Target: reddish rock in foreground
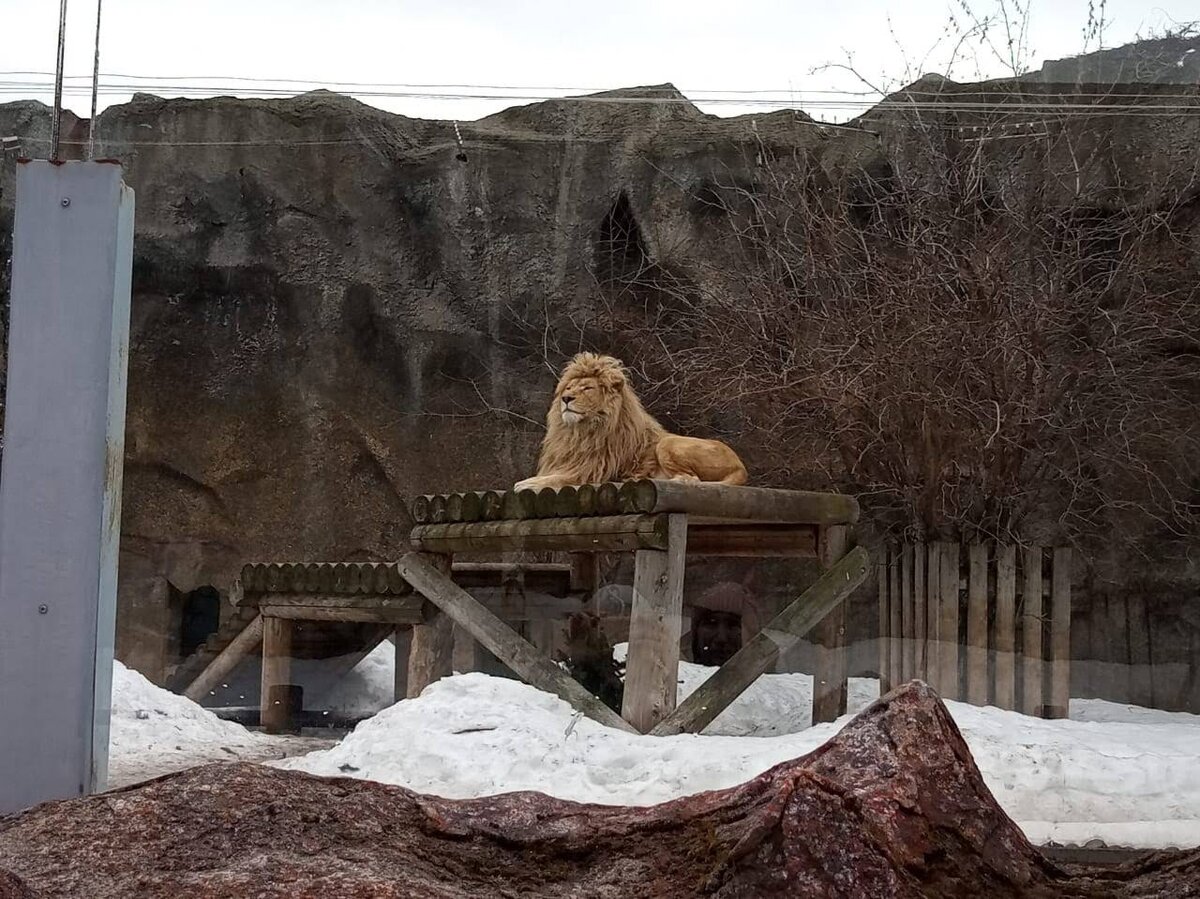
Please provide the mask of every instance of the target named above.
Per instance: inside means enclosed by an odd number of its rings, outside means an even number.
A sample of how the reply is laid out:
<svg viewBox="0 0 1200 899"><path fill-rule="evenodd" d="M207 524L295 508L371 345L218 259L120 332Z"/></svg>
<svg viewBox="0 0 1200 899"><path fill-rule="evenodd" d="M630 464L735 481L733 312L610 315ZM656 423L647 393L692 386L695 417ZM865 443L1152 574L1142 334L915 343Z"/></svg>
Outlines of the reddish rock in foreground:
<svg viewBox="0 0 1200 899"><path fill-rule="evenodd" d="M1199 896L1200 855L1180 853L1105 872L1054 865L1029 844L988 792L954 723L931 689L916 682L883 697L827 744L805 757L776 767L742 786L644 808L580 805L529 792L468 801L442 800L367 781L322 778L247 764L209 765L110 794L44 805L0 821L0 863L24 882L10 881L11 895L111 897L490 897L494 896L675 897L851 896L856 897Z"/></svg>

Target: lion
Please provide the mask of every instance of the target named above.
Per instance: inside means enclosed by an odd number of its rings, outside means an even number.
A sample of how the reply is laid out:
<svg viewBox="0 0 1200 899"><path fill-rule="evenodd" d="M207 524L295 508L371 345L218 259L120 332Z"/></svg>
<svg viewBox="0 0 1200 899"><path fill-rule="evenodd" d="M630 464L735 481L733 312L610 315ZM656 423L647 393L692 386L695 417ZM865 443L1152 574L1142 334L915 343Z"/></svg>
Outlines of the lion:
<svg viewBox="0 0 1200 899"><path fill-rule="evenodd" d="M721 441L670 434L646 411L630 385L623 363L614 357L587 352L576 355L562 371L546 417L547 428L539 457L537 475L517 482L515 489L531 489L647 478L740 485L747 483L747 470L736 453Z"/></svg>

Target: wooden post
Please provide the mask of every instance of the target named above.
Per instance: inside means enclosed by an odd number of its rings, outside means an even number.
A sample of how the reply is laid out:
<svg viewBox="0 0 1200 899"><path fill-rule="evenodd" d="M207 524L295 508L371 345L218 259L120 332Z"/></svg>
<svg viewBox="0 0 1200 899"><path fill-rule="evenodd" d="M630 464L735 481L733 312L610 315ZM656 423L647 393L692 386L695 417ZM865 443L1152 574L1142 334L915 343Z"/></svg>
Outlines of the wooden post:
<svg viewBox="0 0 1200 899"><path fill-rule="evenodd" d="M671 513L668 524L668 551L643 550L636 553L628 655L621 716L640 732L647 733L661 720L676 709L682 606L682 596L687 534L687 515Z"/></svg>
<svg viewBox="0 0 1200 899"><path fill-rule="evenodd" d="M264 731L269 734L280 734L290 729L290 708L280 695L280 689L291 684L291 674L293 623L291 619L269 617L263 619L263 650L261 676L260 723Z"/></svg>
<svg viewBox="0 0 1200 899"><path fill-rule="evenodd" d="M1050 694L1046 717L1067 718L1069 713L1070 675L1071 575L1072 550L1068 547L1055 548L1053 555L1051 602L1051 633Z"/></svg>
<svg viewBox="0 0 1200 899"><path fill-rule="evenodd" d="M941 543L941 571L940 580L941 594L938 636L940 694L944 699L957 700L961 694L959 674L959 585L960 545L956 542Z"/></svg>
<svg viewBox="0 0 1200 899"><path fill-rule="evenodd" d="M892 644L890 652L890 661L891 667L890 676L893 684L903 684L906 680L903 663L904 649L903 610L903 595L900 580L902 552L893 554L889 562L889 602L890 630L892 637Z"/></svg>
<svg viewBox="0 0 1200 899"><path fill-rule="evenodd" d="M413 626L409 652L407 682L407 697L412 698L418 697L425 688L434 682L452 673L453 637L453 621L435 606L435 610L425 623ZM452 561L449 555L436 556L438 570L448 578L450 574Z"/></svg>
<svg viewBox="0 0 1200 899"><path fill-rule="evenodd" d="M940 672L939 638L941 594L942 543L930 541L927 546L926 575L926 648L927 682L937 691L941 691Z"/></svg>
<svg viewBox="0 0 1200 899"><path fill-rule="evenodd" d="M914 550L911 544L906 544L903 549L900 568L902 612L902 679L906 682L916 677L915 662L915 654L916 636L914 628L915 616L913 586L913 572Z"/></svg>
<svg viewBox="0 0 1200 899"><path fill-rule="evenodd" d="M394 703L408 698L408 670L413 630L412 626L396 627L393 633L393 640L395 648L394 673Z"/></svg>
<svg viewBox="0 0 1200 899"><path fill-rule="evenodd" d="M831 610L841 604L868 577L869 556L861 546L848 553L772 620L669 716L659 723L652 732L655 736L700 731L715 718L754 681L773 666L780 655L809 633Z"/></svg>
<svg viewBox="0 0 1200 899"><path fill-rule="evenodd" d="M889 656L890 634L890 617L888 603L888 586L887 567L889 555L893 550L885 545L879 563L875 566L878 594L878 671L881 695L887 693L893 686L890 679L890 660Z"/></svg>
<svg viewBox="0 0 1200 899"><path fill-rule="evenodd" d="M1016 546L997 544L996 574L995 668L995 706L1005 709L1015 709L1015 676L1016 568Z"/></svg>
<svg viewBox="0 0 1200 899"><path fill-rule="evenodd" d="M1043 605L1042 552L1040 547L1027 547L1023 553L1024 569L1022 607L1022 698L1020 710L1027 715L1041 716L1043 712L1043 672L1044 664L1042 627Z"/></svg>
<svg viewBox="0 0 1200 899"><path fill-rule="evenodd" d="M924 543L917 543L914 548L913 575L914 615L914 677L927 682L929 678L927 657L928 649L927 617L928 609L928 596L926 588L927 549Z"/></svg>
<svg viewBox="0 0 1200 899"><path fill-rule="evenodd" d="M988 572L987 568L988 554L987 544L973 543L968 547L969 561L967 626L967 674L966 697L968 702L977 705L986 705L989 699L988 680Z"/></svg>
<svg viewBox="0 0 1200 899"><path fill-rule="evenodd" d="M847 711L847 680L846 611L844 598L816 626L816 663L814 672L812 722L817 723L832 721ZM843 525L822 526L818 548L819 558L823 568L828 570L845 556L849 537L847 527ZM898 644L894 643L890 653L894 670ZM896 624L894 616L891 623Z"/></svg>
<svg viewBox="0 0 1200 899"><path fill-rule="evenodd" d="M622 718L589 693L556 664L540 653L489 610L455 584L422 553L408 553L397 563L406 580L457 623L466 628L480 643L529 684L555 694L597 722L629 732L633 730Z"/></svg>

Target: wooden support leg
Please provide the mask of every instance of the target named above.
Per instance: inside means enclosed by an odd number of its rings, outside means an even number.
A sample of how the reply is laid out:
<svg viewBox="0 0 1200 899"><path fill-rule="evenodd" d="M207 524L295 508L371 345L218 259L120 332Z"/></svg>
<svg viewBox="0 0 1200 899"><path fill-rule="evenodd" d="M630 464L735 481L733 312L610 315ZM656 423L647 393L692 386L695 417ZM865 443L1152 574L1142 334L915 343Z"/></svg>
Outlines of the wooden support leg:
<svg viewBox="0 0 1200 899"><path fill-rule="evenodd" d="M412 626L402 626L396 628L393 636L395 648L394 675L394 701L398 702L408 697L408 669L413 630Z"/></svg>
<svg viewBox="0 0 1200 899"><path fill-rule="evenodd" d="M817 723L832 721L847 711L847 675L846 610L844 600L834 608L816 628L816 663L814 675L812 722ZM828 570L845 555L848 542L847 527L839 526L822 527L818 550L822 566Z"/></svg>
<svg viewBox="0 0 1200 899"><path fill-rule="evenodd" d="M645 734L676 709L682 614L682 593L686 548L687 517L682 514L672 514L668 521L668 551L642 550L636 553L632 612L630 620L630 637L621 717Z"/></svg>
<svg viewBox="0 0 1200 899"><path fill-rule="evenodd" d="M453 641L453 623L447 615L435 606L435 610L428 617L425 623L413 626L409 653L407 679L407 696L414 699L430 684L452 673ZM451 567L451 556L438 556L438 570L449 578Z"/></svg>
<svg viewBox="0 0 1200 899"><path fill-rule="evenodd" d="M780 654L804 637L867 578L869 559L865 549L858 547L847 554L799 597L767 624L758 635L745 645L713 675L650 732L655 735L667 735L685 732L699 732L761 675L770 669Z"/></svg>
<svg viewBox="0 0 1200 899"><path fill-rule="evenodd" d="M281 688L290 685L293 623L291 619L269 617L263 619L263 647L260 708L260 724L267 734L277 734L285 732L290 726L289 716L290 708Z"/></svg>

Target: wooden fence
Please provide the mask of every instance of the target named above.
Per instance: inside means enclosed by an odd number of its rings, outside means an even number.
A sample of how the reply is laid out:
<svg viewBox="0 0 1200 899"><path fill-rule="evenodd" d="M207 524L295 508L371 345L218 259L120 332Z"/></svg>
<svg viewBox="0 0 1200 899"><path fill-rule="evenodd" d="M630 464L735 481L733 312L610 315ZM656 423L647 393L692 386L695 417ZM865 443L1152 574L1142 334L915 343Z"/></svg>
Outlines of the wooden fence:
<svg viewBox="0 0 1200 899"><path fill-rule="evenodd" d="M943 698L1009 709L1048 718L1067 717L1070 685L1071 549L1015 546L989 543L969 544L937 542L886 547L878 566L880 671L883 689L916 678L930 683Z"/></svg>

